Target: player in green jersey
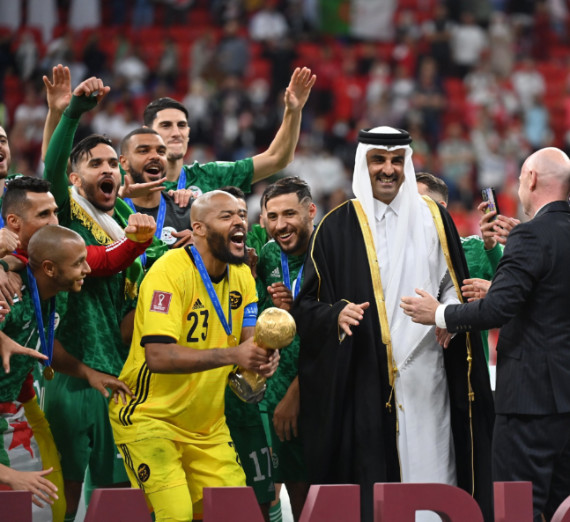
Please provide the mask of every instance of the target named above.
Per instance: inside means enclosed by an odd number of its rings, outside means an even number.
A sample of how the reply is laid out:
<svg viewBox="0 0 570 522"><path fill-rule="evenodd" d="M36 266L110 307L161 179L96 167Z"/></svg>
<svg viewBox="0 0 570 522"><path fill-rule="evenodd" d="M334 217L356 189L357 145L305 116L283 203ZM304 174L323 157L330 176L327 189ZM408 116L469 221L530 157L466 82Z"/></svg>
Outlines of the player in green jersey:
<svg viewBox="0 0 570 522"><path fill-rule="evenodd" d="M267 150L253 157L234 162L212 162L204 164L194 163L190 165L184 165L184 157L187 151L190 131L188 120L188 111L182 104L171 98L161 98L153 101L146 108L143 116L144 124L156 131L162 136L167 147L167 180L165 184L168 190L178 188L200 193L220 188L225 185L237 186L247 193L251 191L251 184L275 173L282 169L292 161L299 136L302 112L316 78L307 67L295 69L284 95L285 110L282 123L274 139Z"/></svg>
<svg viewBox="0 0 570 522"><path fill-rule="evenodd" d="M271 305L289 310L301 287L303 266L314 224L316 209L307 183L298 177L286 177L267 187L263 199L266 210L266 226L272 238L261 250L257 268L257 286L261 311ZM295 520L299 519L309 487L305 469L301 434L298 429L299 399L298 367L299 339L297 335L293 342L281 351L281 362L275 374L267 381L267 390L262 404L267 410L270 419L272 451L276 466L274 477L275 483L284 483L288 491Z"/></svg>

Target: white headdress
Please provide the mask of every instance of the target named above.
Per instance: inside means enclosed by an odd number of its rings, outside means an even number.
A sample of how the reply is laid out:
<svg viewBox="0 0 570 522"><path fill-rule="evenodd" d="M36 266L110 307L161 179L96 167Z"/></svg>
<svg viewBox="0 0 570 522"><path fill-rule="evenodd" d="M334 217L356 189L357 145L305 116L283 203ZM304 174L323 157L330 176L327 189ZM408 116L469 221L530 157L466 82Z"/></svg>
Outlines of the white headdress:
<svg viewBox="0 0 570 522"><path fill-rule="evenodd" d="M421 198L418 192L412 160L411 138L406 131L389 127L383 126L365 131L360 131L353 176L353 191L363 207L371 227L373 237L377 237L374 200L366 156L367 152L374 149L381 149L389 151L404 149L405 153L404 166L404 180L396 197L398 201L398 214L395 231L391 234L389 274L382 274L382 282L384 290L387 313L395 351L401 353L413 349L425 334L427 329L410 321L400 308L400 297L415 295L415 288L422 288L434 295L438 294L438 285L446 269L445 265L437 268L435 274L431 273L428 255L433 255L433 235L426 237L426 220L432 221L425 202ZM374 244L379 261L388 253L378 251L378 244Z"/></svg>

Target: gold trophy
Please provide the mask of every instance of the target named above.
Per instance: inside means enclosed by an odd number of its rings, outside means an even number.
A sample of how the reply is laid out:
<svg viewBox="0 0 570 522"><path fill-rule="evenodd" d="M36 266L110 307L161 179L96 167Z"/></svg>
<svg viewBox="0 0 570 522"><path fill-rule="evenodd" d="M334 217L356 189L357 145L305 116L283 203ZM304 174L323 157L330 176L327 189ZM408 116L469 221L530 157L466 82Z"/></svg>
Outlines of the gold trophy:
<svg viewBox="0 0 570 522"><path fill-rule="evenodd" d="M293 317L285 310L273 307L265 310L259 316L255 327L254 340L257 345L268 350L280 349L290 344L294 339L296 332L296 326ZM228 378L230 387L239 398L245 402L255 404L262 400L267 386L265 378L253 371L238 367L231 372Z"/></svg>

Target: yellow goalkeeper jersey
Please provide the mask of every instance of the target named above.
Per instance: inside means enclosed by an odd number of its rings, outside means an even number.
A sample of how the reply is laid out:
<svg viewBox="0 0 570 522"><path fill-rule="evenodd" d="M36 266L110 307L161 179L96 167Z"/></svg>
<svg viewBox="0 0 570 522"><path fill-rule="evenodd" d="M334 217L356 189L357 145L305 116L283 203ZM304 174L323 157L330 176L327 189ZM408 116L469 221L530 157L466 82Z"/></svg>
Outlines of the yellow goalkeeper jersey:
<svg viewBox="0 0 570 522"><path fill-rule="evenodd" d="M228 348L228 338L189 251L185 249L176 249L168 252L153 265L145 277L141 286L135 317L134 332L129 354L119 378L125 382L134 393L126 405L110 402L110 417L117 445L148 438L161 437L181 442L215 444L231 440L224 416L224 397L228 374L232 368L228 366L191 374L168 374L152 373L146 363L144 349L146 343L173 343L195 349ZM233 335L240 340L245 307L257 301L255 283L248 265L229 265L228 275L218 282L212 281L226 318L231 307Z"/></svg>

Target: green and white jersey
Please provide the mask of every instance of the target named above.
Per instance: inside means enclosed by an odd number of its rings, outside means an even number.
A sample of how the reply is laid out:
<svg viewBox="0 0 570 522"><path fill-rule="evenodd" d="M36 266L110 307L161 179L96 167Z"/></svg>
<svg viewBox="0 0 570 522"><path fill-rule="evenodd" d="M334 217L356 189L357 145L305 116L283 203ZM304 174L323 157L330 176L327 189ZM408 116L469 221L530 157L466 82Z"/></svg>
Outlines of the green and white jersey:
<svg viewBox="0 0 570 522"><path fill-rule="evenodd" d="M291 344L281 350L281 356L279 365L275 373L267 382L267 390L263 402L268 412L272 412L285 394L298 372L299 347L300 343L299 337L295 336ZM258 308L260 314L264 309L274 306L270 296L267 291L267 287L276 282L283 282L283 271L281 257L281 250L277 242L271 240L261 249L257 266L257 274ZM296 281L300 270L303 265L305 256L292 256L287 256L289 269L290 285L300 285L303 281Z"/></svg>
<svg viewBox="0 0 570 522"><path fill-rule="evenodd" d="M28 282L27 271L23 269L20 273L23 282L22 293L22 299L15 298L10 311L6 316L3 322L0 322L0 330L14 341L23 346L41 351L38 328L32 298L28 288ZM10 360L10 373L6 374L4 369L0 365L0 402L12 402L17 400L23 384L27 376L38 364L36 359L25 355L13 355ZM56 314L55 321L56 333L60 317L66 310L67 293L60 293L56 298ZM43 320L46 338L48 334L49 316L49 300L41 302Z"/></svg>
<svg viewBox="0 0 570 522"><path fill-rule="evenodd" d="M190 165L184 165L183 169L186 179L185 188L203 193L229 185L238 187L246 193L251 192L251 183L253 175L253 161L251 157L233 162L225 162L219 161L202 164L195 162ZM178 181L167 181L164 183L166 191L171 190L176 190L178 186Z"/></svg>

